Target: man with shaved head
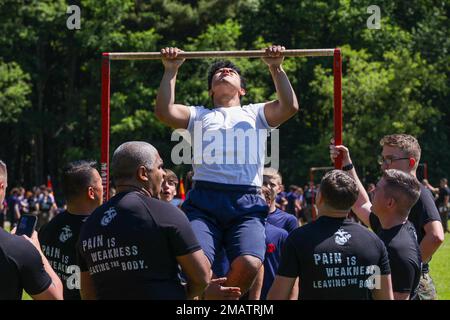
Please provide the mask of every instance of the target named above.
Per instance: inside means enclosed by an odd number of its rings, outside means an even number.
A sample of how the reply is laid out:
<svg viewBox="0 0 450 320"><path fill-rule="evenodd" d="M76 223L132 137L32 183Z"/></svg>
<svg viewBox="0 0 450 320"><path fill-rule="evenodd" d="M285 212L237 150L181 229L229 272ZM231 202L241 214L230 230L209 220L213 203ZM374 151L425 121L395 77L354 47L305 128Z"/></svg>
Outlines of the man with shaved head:
<svg viewBox="0 0 450 320"><path fill-rule="evenodd" d="M164 177L163 162L156 149L149 143L138 141L122 143L115 151L112 160L112 174L117 190L117 194L93 212L84 225L81 232L78 247L81 272L81 295L83 299L150 299L154 300L195 298L201 295L210 277L210 272L206 258L192 230L188 220L179 209L168 203L159 200L162 182ZM179 264L187 281L186 285L181 283L179 275Z"/></svg>
<svg viewBox="0 0 450 320"><path fill-rule="evenodd" d="M142 141L134 141L124 143L117 148L113 155L111 168L113 173L113 177L118 188L117 193L122 186L129 186L131 185L136 188L144 189L144 192L150 193L151 197L159 198L159 192L164 175L164 172L162 168L163 162L159 155L157 150L150 144ZM141 174L145 175L145 170L152 168L153 166L155 170L149 172L150 176L141 180L137 177ZM141 172L136 172L137 170Z"/></svg>
<svg viewBox="0 0 450 320"><path fill-rule="evenodd" d="M341 170L332 170L323 176L316 201L319 217L314 223L310 223L294 230L290 233L284 244L281 254L281 261L273 284L268 294L268 300L285 300L289 297L298 277L299 285L299 300L363 300L374 299L389 300L393 298L391 283L391 272L385 245L377 236L362 226L347 218L348 214L358 197L359 189L355 181Z"/></svg>

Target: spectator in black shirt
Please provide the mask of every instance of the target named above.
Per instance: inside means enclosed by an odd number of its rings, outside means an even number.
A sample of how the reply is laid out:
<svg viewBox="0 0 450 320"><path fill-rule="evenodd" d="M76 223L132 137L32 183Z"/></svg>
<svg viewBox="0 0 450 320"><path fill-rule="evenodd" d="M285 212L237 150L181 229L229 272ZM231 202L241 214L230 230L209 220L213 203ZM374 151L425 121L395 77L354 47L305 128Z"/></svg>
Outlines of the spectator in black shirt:
<svg viewBox="0 0 450 320"><path fill-rule="evenodd" d="M41 251L36 232L34 232L31 239L26 236L17 236L0 229L0 300L20 300L24 289L34 300L47 300L62 299L62 284L58 277ZM0 203L3 202L7 185L7 169L5 163L0 160Z"/></svg>
<svg viewBox="0 0 450 320"><path fill-rule="evenodd" d="M317 196L317 191L315 187L313 182L310 182L307 188L305 188L304 193L304 207L305 205L304 215L305 221L308 223L312 221L313 214L314 208L314 200Z"/></svg>
<svg viewBox="0 0 450 320"><path fill-rule="evenodd" d="M10 223L10 227L13 228L15 227L21 216L20 209L20 202L18 198L19 196L19 190L18 188L14 188L10 191L10 195L7 200L7 216L8 220Z"/></svg>
<svg viewBox="0 0 450 320"><path fill-rule="evenodd" d="M76 246L82 225L85 220L97 207L101 205L103 196L103 189L101 177L96 168L96 162L80 161L76 161L69 164L64 168L62 182L62 186L67 205L67 210L57 215L47 224L42 227L39 232L39 239L41 244L42 250L60 278L64 287L64 300L80 300L80 270L76 260Z"/></svg>
<svg viewBox="0 0 450 320"><path fill-rule="evenodd" d="M85 222L81 231L78 247L81 275L81 294L83 299L192 299L202 294L211 276L208 262L193 232L187 217L176 207L159 199L164 172L162 168L163 163L156 149L146 142L133 141L122 144L115 150L112 160L112 174L117 190L117 194L93 212ZM180 282L179 265L188 282L184 285Z"/></svg>
<svg viewBox="0 0 450 320"><path fill-rule="evenodd" d="M433 254L437 250L444 240L444 234L439 214L432 193L425 186L420 185L420 198L412 208L407 219L414 225L416 232L421 252L422 262L422 276L420 280L418 292L420 300L432 300L437 299L437 296L434 284L429 274L429 268L428 263L431 259ZM410 174L416 177L416 173L421 154L421 149L417 139L410 135L402 134L395 134L386 136L381 139L380 144L383 148L380 163L382 171L389 169L396 169ZM369 216L359 217L365 225L369 225Z"/></svg>
<svg viewBox="0 0 450 320"><path fill-rule="evenodd" d="M279 299L284 300L288 298L298 275L300 284L299 299L313 299L317 300L330 299L367 299L371 296L375 299L393 299L389 262L386 249L382 241L374 234L362 226L346 219L351 207L358 197L358 188L355 181L346 174L339 170L334 170L327 173L322 179L316 201L319 214L318 220L294 230L289 234L282 251L281 260L276 277L268 295L268 300Z"/></svg>
<svg viewBox="0 0 450 320"><path fill-rule="evenodd" d="M438 207L442 222L442 224L444 231L448 233L449 232L448 227L448 216L450 209L450 189L447 184L448 182L446 178L442 178L440 181L439 194L437 199L436 202L437 207Z"/></svg>

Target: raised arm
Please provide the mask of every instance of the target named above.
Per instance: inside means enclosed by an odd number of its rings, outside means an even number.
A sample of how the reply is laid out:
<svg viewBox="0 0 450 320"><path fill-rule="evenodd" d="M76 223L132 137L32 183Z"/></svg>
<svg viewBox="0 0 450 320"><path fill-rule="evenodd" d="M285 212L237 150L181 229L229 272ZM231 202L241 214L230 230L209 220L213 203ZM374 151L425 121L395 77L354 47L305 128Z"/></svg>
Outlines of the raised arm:
<svg viewBox="0 0 450 320"><path fill-rule="evenodd" d="M284 59L280 54L286 49L281 46L272 46L266 49L267 57L261 58L268 66L274 82L277 94L277 100L266 103L264 110L266 119L269 125L273 127L279 126L293 116L298 111L299 107L296 95L286 74L281 65Z"/></svg>
<svg viewBox="0 0 450 320"><path fill-rule="evenodd" d="M158 119L164 123L176 129L186 129L189 123L190 113L187 106L180 104L175 104L175 91L176 79L179 67L184 63L184 59L177 58L178 53L182 51L177 48L166 48L161 50L164 57L162 60L164 67L164 72L157 95L155 109L155 114Z"/></svg>
<svg viewBox="0 0 450 320"><path fill-rule="evenodd" d="M357 184L359 191L359 195L357 200L352 207L352 209L358 217L366 226L370 226L370 219L371 207L372 205L369 197L356 172L355 167L345 172L354 179ZM335 146L332 142L330 145L330 156L333 162L338 156L341 152L343 156L343 167L353 163L352 162L349 153L349 149L342 145Z"/></svg>
<svg viewBox="0 0 450 320"><path fill-rule="evenodd" d="M63 300L63 287L62 283L60 279L51 266L47 259L43 253L37 236L37 232L34 231L31 238L24 235L22 236L25 238L36 248L39 253L41 257L42 263L45 271L51 279L52 281L49 287L45 290L40 293L36 294L32 294L31 297L35 300Z"/></svg>

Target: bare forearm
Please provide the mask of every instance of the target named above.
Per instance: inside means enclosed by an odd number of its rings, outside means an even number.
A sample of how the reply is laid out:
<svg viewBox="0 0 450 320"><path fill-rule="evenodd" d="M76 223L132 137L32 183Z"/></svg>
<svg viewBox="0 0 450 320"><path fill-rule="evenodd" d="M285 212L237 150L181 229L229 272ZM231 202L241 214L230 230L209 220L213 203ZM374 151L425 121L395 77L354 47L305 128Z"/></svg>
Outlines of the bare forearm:
<svg viewBox="0 0 450 320"><path fill-rule="evenodd" d="M52 280L52 285L54 285L60 293L60 299L64 298L63 297L63 287L62 283L60 279L53 269L50 265L47 259L41 251L41 256L44 267L45 270Z"/></svg>
<svg viewBox="0 0 450 320"><path fill-rule="evenodd" d="M359 195L357 200L354 206L361 206L371 201L370 200L370 199L367 192L366 191L357 174L355 168L354 168L351 170L347 171L350 176L354 179L358 187L359 191Z"/></svg>
<svg viewBox="0 0 450 320"><path fill-rule="evenodd" d="M423 262L428 262L431 258L434 253L444 241L444 233L442 225L440 221L433 221L426 223L423 227L425 234L420 244L421 253Z"/></svg>
<svg viewBox="0 0 450 320"><path fill-rule="evenodd" d="M394 298L392 287L391 275L387 275L381 275L379 279L380 283L380 287L378 289L374 289L371 291L373 299L376 300L393 300Z"/></svg>
<svg viewBox="0 0 450 320"><path fill-rule="evenodd" d="M299 278L297 278L295 282L290 295L289 300L298 300L299 292Z"/></svg>
<svg viewBox="0 0 450 320"><path fill-rule="evenodd" d="M408 293L397 292L393 292L394 300L409 300L410 298L410 294Z"/></svg>
<svg viewBox="0 0 450 320"><path fill-rule="evenodd" d="M357 201L355 203L352 207L352 210L356 213L358 217L362 222L368 226L370 226L370 222L369 217L370 213L366 206L370 206L370 199L356 172L355 168L345 172L354 179L358 187L359 192ZM350 162L343 164L346 165L350 163Z"/></svg>
<svg viewBox="0 0 450 320"><path fill-rule="evenodd" d="M296 95L288 78L286 74L281 65L276 67L274 66L269 67L270 72L275 85L276 90L278 99L280 103L281 108L285 108L294 111L298 111L298 103Z"/></svg>
<svg viewBox="0 0 450 320"><path fill-rule="evenodd" d="M188 300L192 300L203 295L204 291L206 288L206 286L202 284L197 284L187 283L185 286L186 295Z"/></svg>
<svg viewBox="0 0 450 320"><path fill-rule="evenodd" d="M293 287L295 284L298 278L291 278L279 276L277 275L269 291L267 296L267 300L285 300L289 299L292 292Z"/></svg>
<svg viewBox="0 0 450 320"><path fill-rule="evenodd" d="M175 86L176 82L177 70L166 69L164 73L163 77L161 81L156 100L155 113L158 115L170 113L169 112L170 107L173 106L175 99Z"/></svg>
<svg viewBox="0 0 450 320"><path fill-rule="evenodd" d="M429 235L429 236L425 235L420 244L420 248L422 259L423 262L426 263L430 261L433 255L439 247L441 243L440 242L435 240L433 235Z"/></svg>

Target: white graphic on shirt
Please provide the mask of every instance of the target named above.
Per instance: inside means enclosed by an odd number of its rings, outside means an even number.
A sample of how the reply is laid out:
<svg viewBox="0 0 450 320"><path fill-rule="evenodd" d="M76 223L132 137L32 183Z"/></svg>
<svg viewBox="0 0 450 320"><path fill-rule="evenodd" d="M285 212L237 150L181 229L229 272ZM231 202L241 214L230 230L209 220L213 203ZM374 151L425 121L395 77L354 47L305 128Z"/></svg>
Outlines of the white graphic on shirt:
<svg viewBox="0 0 450 320"><path fill-rule="evenodd" d="M351 287L361 289L366 288L371 290L374 289L378 289L380 285L381 268L377 265L370 265L360 264L358 261L358 257L353 255L347 256L341 252L323 252L321 253L313 253L313 259L315 268L321 275L312 280L312 289L318 289L341 288Z"/></svg>
<svg viewBox="0 0 450 320"><path fill-rule="evenodd" d="M59 240L63 243L64 243L70 238L71 238L73 234L71 228L70 230L70 226L66 225L62 228L62 230L59 236Z"/></svg>
<svg viewBox="0 0 450 320"><path fill-rule="evenodd" d="M107 226L117 214L116 210L115 210L113 206L106 211L105 210L104 215L100 222L102 226Z"/></svg>
<svg viewBox="0 0 450 320"><path fill-rule="evenodd" d="M86 255L84 258L88 265L88 268L91 275L104 272L115 271L139 271L149 269L144 257L139 253L144 251L134 244L122 245L117 241L115 237L105 237L102 235L95 235L82 241L82 250Z"/></svg>
<svg viewBox="0 0 450 320"><path fill-rule="evenodd" d="M336 235L335 239L335 243L339 245L345 245L351 237L351 235L347 232L342 229L340 229L334 234Z"/></svg>

